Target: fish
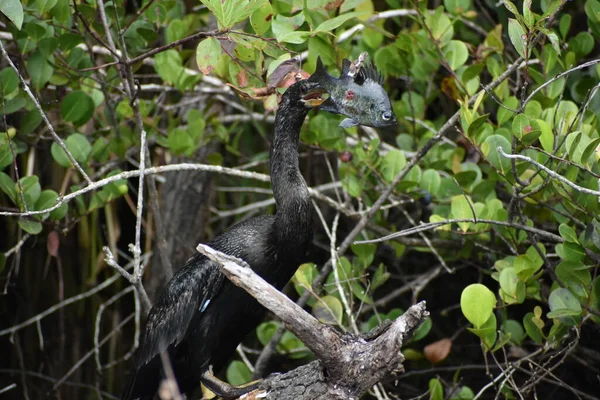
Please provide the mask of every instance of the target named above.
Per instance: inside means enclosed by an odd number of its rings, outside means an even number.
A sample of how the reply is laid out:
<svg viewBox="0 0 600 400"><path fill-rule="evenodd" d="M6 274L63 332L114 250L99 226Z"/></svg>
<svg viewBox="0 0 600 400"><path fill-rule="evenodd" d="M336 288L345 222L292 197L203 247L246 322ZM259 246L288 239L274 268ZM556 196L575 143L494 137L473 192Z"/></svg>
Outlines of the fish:
<svg viewBox="0 0 600 400"><path fill-rule="evenodd" d="M347 117L340 123L340 127L346 128L358 125L364 125L378 128L396 125L397 121L389 97L382 86L383 80L382 75L368 62L364 62L360 57L358 62L353 64L349 59L343 59L342 70L339 78L332 77L325 68L320 57L318 57L316 70L307 80L319 83L330 96L320 104L320 109L333 113L341 114Z"/></svg>

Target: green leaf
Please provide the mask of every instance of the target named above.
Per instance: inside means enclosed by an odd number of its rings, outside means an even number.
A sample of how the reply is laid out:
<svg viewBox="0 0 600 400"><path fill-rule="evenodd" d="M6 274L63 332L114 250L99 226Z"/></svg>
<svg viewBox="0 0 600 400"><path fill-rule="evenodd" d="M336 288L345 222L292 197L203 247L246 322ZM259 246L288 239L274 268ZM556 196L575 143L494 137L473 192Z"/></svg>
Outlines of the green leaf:
<svg viewBox="0 0 600 400"><path fill-rule="evenodd" d="M553 31L547 28L541 27L543 28L539 28L540 32L541 32L547 36L557 54L561 54L561 49L560 40L557 34Z"/></svg>
<svg viewBox="0 0 600 400"><path fill-rule="evenodd" d="M531 121L534 128L534 130L538 130L542 132L539 138L541 144L543 149L548 152L552 152L554 144L554 135L552 130L549 124L545 121L540 119L535 120Z"/></svg>
<svg viewBox="0 0 600 400"><path fill-rule="evenodd" d="M364 266L368 266L372 264L375 254L377 247L375 244L360 244L358 245L351 245L351 249L358 257L358 258Z"/></svg>
<svg viewBox="0 0 600 400"><path fill-rule="evenodd" d="M272 321L262 323L257 327L256 331L257 337L263 346L267 345L277 330L279 326L276 322Z"/></svg>
<svg viewBox="0 0 600 400"><path fill-rule="evenodd" d="M513 120L512 125L512 130L515 135L518 139L521 139L526 133L526 131L527 127L531 128L530 124L529 119L526 115L522 114L518 114Z"/></svg>
<svg viewBox="0 0 600 400"><path fill-rule="evenodd" d="M520 303L524 302L525 292L525 287L523 283L519 278L516 273L515 268L504 268L500 274L499 280L500 280L501 293L503 300L509 304Z"/></svg>
<svg viewBox="0 0 600 400"><path fill-rule="evenodd" d="M592 278L588 267L581 262L569 261L563 261L556 267L555 271L557 276L574 294L583 298L587 298Z"/></svg>
<svg viewBox="0 0 600 400"><path fill-rule="evenodd" d="M39 234L42 230L42 225L40 222L26 219L19 219L18 224L21 229L30 234L35 235Z"/></svg>
<svg viewBox="0 0 600 400"><path fill-rule="evenodd" d="M373 300L372 300L371 296L369 296L364 287L361 283L355 280L350 283L350 287L355 297L361 301L367 304L373 304Z"/></svg>
<svg viewBox="0 0 600 400"><path fill-rule="evenodd" d="M391 275L386 269L385 265L381 262L380 264L373 275L371 281L371 285L370 287L372 291L373 291L382 285L389 279Z"/></svg>
<svg viewBox="0 0 600 400"><path fill-rule="evenodd" d="M436 9L434 13L430 13L426 14L425 21L429 30L435 41L439 41L439 45L443 48L454 36L454 29L452 23L450 19L444 12L443 6L441 6Z"/></svg>
<svg viewBox="0 0 600 400"><path fill-rule="evenodd" d="M241 385L250 381L252 377L252 374L248 367L243 362L238 360L233 360L227 368L226 375L228 382L232 385L236 386Z"/></svg>
<svg viewBox="0 0 600 400"><path fill-rule="evenodd" d="M365 14L364 12L350 12L327 20L320 24L314 29L314 33L325 32L329 32L337 28L347 21L351 19L359 16Z"/></svg>
<svg viewBox="0 0 600 400"><path fill-rule="evenodd" d="M481 147L484 155L487 159L501 174L506 175L510 172L510 160L504 157L498 152L497 148L501 147L505 153L510 154L511 150L510 142L503 136L495 134L486 138Z"/></svg>
<svg viewBox="0 0 600 400"><path fill-rule="evenodd" d="M93 100L89 95L82 91L75 91L68 94L63 100L61 104L61 112L63 119L72 123L77 126L83 125L90 120L93 114L95 107Z"/></svg>
<svg viewBox="0 0 600 400"><path fill-rule="evenodd" d="M600 23L600 2L596 0L587 0L585 4L585 11L590 21L598 23Z"/></svg>
<svg viewBox="0 0 600 400"><path fill-rule="evenodd" d="M294 275L294 279L300 286L296 288L298 293L298 294L302 294L306 288L311 288L314 279L316 275L316 266L311 263L304 263L297 269ZM302 288L302 290L298 289Z"/></svg>
<svg viewBox="0 0 600 400"><path fill-rule="evenodd" d="M301 44L305 42L309 37L310 36L310 32L302 31L295 31L293 32L288 32L278 37L278 41L282 43Z"/></svg>
<svg viewBox="0 0 600 400"><path fill-rule="evenodd" d="M7 67L0 72L0 93L2 93L5 99L14 97L12 93L18 93L19 78L16 73L11 67Z"/></svg>
<svg viewBox="0 0 600 400"><path fill-rule="evenodd" d="M590 167L595 164L596 158L589 159L593 156L592 155L596 153L597 150L600 145L600 138L596 138L592 140L585 147L581 155L581 162L586 166Z"/></svg>
<svg viewBox="0 0 600 400"><path fill-rule="evenodd" d="M254 30L257 35L263 35L271 26L271 21L273 14L272 6L269 2L265 2L255 11L254 11L250 17L250 22Z"/></svg>
<svg viewBox="0 0 600 400"><path fill-rule="evenodd" d="M75 159L77 161L83 163L87 161L92 149L92 148L87 138L83 135L79 133L75 133L66 138L65 145ZM71 167L71 162L62 148L55 142L51 145L51 153L55 161L65 168Z"/></svg>
<svg viewBox="0 0 600 400"><path fill-rule="evenodd" d="M472 7L472 0L444 0L444 6L449 13L456 15L462 15Z"/></svg>
<svg viewBox="0 0 600 400"><path fill-rule="evenodd" d="M196 50L196 61L198 65L199 71L206 75L209 75L215 67L221 55L222 51L221 45L217 39L213 37L209 37L200 42Z"/></svg>
<svg viewBox="0 0 600 400"><path fill-rule="evenodd" d="M492 314L496 301L494 294L485 286L481 284L471 284L464 289L462 293L460 302L461 310L468 321L478 328L482 327Z"/></svg>
<svg viewBox="0 0 600 400"><path fill-rule="evenodd" d="M582 310L581 305L576 297L566 288L557 288L549 296L548 302L551 312L547 314L548 318L558 318L560 322L568 326L573 326L577 324L578 319L573 317L579 316Z"/></svg>
<svg viewBox="0 0 600 400"><path fill-rule="evenodd" d="M451 202L451 214L452 218L457 219L472 219L476 218L469 204L469 200L463 195L457 195L452 197ZM468 222L459 222L458 224L461 230L466 233L468 231L470 223Z"/></svg>
<svg viewBox="0 0 600 400"><path fill-rule="evenodd" d="M507 9L509 11L516 16L520 15L519 14L519 11L517 7L511 1L507 0L502 0L503 3Z"/></svg>
<svg viewBox="0 0 600 400"><path fill-rule="evenodd" d="M559 232L560 234L566 241L575 243L579 243L575 230L571 227L563 223L564 224L560 224L559 228Z"/></svg>
<svg viewBox="0 0 600 400"><path fill-rule="evenodd" d="M466 328L471 332L478 336L481 340L483 346L486 351L491 350L495 343L497 339L497 321L495 315L491 312L489 319L479 328Z"/></svg>
<svg viewBox="0 0 600 400"><path fill-rule="evenodd" d="M523 14L524 20L527 26L527 27L531 29L535 24L535 18L533 13L531 10L532 0L525 0L523 3Z"/></svg>
<svg viewBox="0 0 600 400"><path fill-rule="evenodd" d="M532 321L539 320L543 325L543 322L537 318L531 311L524 316L523 321L523 325L528 336L537 344L541 344L543 340L544 335L541 329L537 324Z"/></svg>
<svg viewBox="0 0 600 400"><path fill-rule="evenodd" d="M451 40L443 49L444 55L450 66L453 70L456 70L465 64L466 61L468 60L469 54L468 48L464 42L456 40Z"/></svg>
<svg viewBox="0 0 600 400"><path fill-rule="evenodd" d="M527 58L528 54L527 49L527 34L525 30L521 24L516 19L509 18L508 23L509 21L508 31L511 42L521 57Z"/></svg>
<svg viewBox="0 0 600 400"><path fill-rule="evenodd" d="M2 137L5 134L1 134L0 139L0 171L4 169L7 166L13 164L13 153L11 150L10 143Z"/></svg>
<svg viewBox="0 0 600 400"><path fill-rule="evenodd" d="M520 280L524 282L528 280L540 267L533 263L533 261L526 255L518 255L514 260L514 271Z"/></svg>
<svg viewBox="0 0 600 400"><path fill-rule="evenodd" d="M52 67L47 60L40 51L36 51L29 59L27 63L27 68L33 85L36 90L39 90L44 87L52 75L53 71Z"/></svg>
<svg viewBox="0 0 600 400"><path fill-rule="evenodd" d="M51 190L45 190L41 192L39 198L35 204L35 210L43 210L49 208L53 206L57 203L58 195L55 191Z"/></svg>
<svg viewBox="0 0 600 400"><path fill-rule="evenodd" d="M0 3L0 12L6 16L17 28L17 29L21 30L22 25L23 21L23 8L20 0L2 0Z"/></svg>
<svg viewBox="0 0 600 400"><path fill-rule="evenodd" d="M19 182L21 187L19 189L19 185L15 184L15 190L18 192L22 188L22 193L28 210L34 209L35 204L40 197L41 193L41 187L38 176L33 175L21 178ZM16 197L19 207L23 207L22 203L21 196Z"/></svg>
<svg viewBox="0 0 600 400"><path fill-rule="evenodd" d="M426 336L431 330L432 326L432 322L431 318L426 318L423 322L415 331L412 338L411 337L411 342L415 342L420 340Z"/></svg>
<svg viewBox="0 0 600 400"><path fill-rule="evenodd" d="M430 395L429 399L432 400L444 400L444 397L443 386L440 380L436 378L434 378L429 381L429 389Z"/></svg>
<svg viewBox="0 0 600 400"><path fill-rule="evenodd" d="M436 170L432 169L428 169L423 172L420 183L420 188L425 191L429 192L432 196L436 196L441 183L441 178L439 174Z"/></svg>
<svg viewBox="0 0 600 400"><path fill-rule="evenodd" d="M515 320L510 319L505 321L502 325L502 331L510 336L510 341L517 345L521 345L525 337L525 331L522 326L519 322Z"/></svg>
<svg viewBox="0 0 600 400"><path fill-rule="evenodd" d="M396 149L392 149L384 156L382 161L381 168L381 172L383 177L388 183L392 181L398 174L406 164L406 159L403 152Z"/></svg>
<svg viewBox="0 0 600 400"><path fill-rule="evenodd" d="M334 325L341 324L343 315L343 309L342 305L340 301L337 297L329 295L325 295L327 296L320 297L315 303L312 309L313 315L320 321L325 324Z"/></svg>
<svg viewBox="0 0 600 400"><path fill-rule="evenodd" d="M16 204L16 194L17 196L16 186L15 182L12 180L10 176L3 172L0 172L0 189L9 197L12 202Z"/></svg>

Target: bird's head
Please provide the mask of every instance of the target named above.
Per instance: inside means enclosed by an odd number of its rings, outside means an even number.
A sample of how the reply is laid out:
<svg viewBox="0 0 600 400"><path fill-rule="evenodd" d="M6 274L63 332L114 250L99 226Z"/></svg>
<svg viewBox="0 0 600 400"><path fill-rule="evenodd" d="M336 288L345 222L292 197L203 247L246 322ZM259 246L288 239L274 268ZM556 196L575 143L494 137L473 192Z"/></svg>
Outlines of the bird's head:
<svg viewBox="0 0 600 400"><path fill-rule="evenodd" d="M328 97L328 92L317 82L311 82L305 79L296 83L300 96L300 100L306 107L310 108L314 108L320 106Z"/></svg>

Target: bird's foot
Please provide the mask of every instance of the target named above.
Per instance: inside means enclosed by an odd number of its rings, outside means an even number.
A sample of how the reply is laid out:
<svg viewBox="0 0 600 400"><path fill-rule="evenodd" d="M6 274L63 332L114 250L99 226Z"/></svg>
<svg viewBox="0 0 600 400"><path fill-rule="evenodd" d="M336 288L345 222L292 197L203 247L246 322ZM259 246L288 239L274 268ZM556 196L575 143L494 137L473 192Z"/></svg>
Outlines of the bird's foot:
<svg viewBox="0 0 600 400"><path fill-rule="evenodd" d="M202 375L200 379L204 386L216 395L225 399L236 399L258 388L260 381L255 381L239 386L233 386L221 380L214 376L211 370L207 370Z"/></svg>

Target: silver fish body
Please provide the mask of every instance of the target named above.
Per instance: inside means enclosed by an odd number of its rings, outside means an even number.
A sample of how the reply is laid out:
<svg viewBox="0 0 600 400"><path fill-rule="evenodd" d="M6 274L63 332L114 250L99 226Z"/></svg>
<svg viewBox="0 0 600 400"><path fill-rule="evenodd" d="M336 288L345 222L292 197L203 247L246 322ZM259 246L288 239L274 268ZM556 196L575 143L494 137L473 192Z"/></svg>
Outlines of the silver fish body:
<svg viewBox="0 0 600 400"><path fill-rule="evenodd" d="M341 114L347 117L339 126L348 127L359 125L378 127L384 127L396 125L397 121L388 96L383 88L381 75L370 65L361 66L355 77L350 75L351 61L343 59L342 70L340 77L336 78L328 74L319 56L315 73L310 77L309 81L317 82L329 93L329 98L323 102L320 108L329 112Z"/></svg>

